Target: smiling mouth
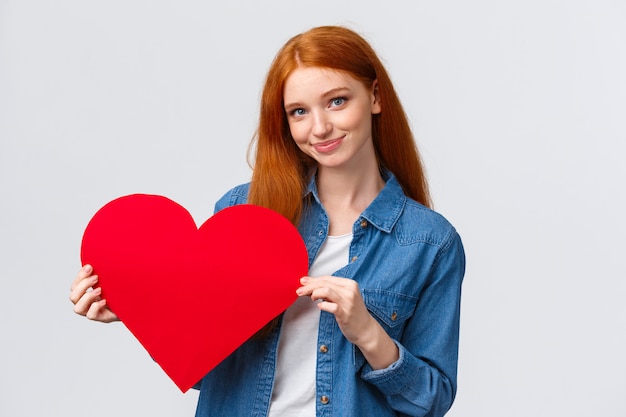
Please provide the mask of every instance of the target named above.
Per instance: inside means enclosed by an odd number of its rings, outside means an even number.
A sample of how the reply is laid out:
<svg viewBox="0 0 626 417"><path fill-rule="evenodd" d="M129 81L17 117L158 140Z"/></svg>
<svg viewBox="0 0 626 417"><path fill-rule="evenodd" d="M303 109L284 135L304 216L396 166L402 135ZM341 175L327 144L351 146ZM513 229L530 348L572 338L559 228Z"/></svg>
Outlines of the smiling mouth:
<svg viewBox="0 0 626 417"><path fill-rule="evenodd" d="M334 139L313 145L314 149L318 152L322 153L326 153L330 152L334 150L341 145L341 144L343 140L343 136L342 138Z"/></svg>

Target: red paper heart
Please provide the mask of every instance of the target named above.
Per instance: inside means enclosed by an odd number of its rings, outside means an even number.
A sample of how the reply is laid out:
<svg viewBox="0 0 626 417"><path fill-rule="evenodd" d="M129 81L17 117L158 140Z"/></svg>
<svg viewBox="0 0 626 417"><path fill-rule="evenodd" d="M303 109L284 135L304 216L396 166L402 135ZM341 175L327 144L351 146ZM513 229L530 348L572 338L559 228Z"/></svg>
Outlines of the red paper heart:
<svg viewBox="0 0 626 417"><path fill-rule="evenodd" d="M189 212L176 203L162 196L135 194L113 200L98 211L88 224L82 240L81 257L83 264L91 264L99 278L99 284L109 306L180 389L185 392L251 336L295 301L300 277L307 274L308 257L305 245L296 228L282 216L268 209L251 205L239 205L224 209L209 219L198 229Z"/></svg>

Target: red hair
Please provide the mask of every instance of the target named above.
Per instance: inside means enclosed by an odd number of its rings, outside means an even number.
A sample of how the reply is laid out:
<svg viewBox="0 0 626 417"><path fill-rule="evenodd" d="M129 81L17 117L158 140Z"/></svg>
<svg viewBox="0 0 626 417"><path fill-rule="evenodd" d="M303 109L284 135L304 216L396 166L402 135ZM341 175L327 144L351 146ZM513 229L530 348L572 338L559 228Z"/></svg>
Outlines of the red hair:
<svg viewBox="0 0 626 417"><path fill-rule="evenodd" d="M431 202L423 166L406 115L386 70L370 45L358 34L347 28L335 26L324 26L315 28L291 38L278 53L270 67L262 94L258 129L256 136L256 153L248 202L275 210L297 225L303 209L303 193L308 181L308 174L315 161L300 151L291 136L284 107L283 96L285 81L294 70L300 67L320 67L344 72L362 83L369 90L374 80L378 80L378 91L381 102L381 113L373 115L372 137L380 168L389 170L395 175L403 190L409 197L430 208Z"/></svg>

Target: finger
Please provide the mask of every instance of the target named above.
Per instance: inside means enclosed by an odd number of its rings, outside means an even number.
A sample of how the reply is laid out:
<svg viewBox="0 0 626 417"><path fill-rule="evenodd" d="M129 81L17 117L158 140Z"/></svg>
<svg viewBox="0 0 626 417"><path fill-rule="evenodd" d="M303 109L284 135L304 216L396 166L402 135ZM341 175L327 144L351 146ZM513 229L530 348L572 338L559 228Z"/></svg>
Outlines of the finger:
<svg viewBox="0 0 626 417"><path fill-rule="evenodd" d="M85 316L90 309L92 305L96 302L100 301L101 288L97 288L92 291L88 291L81 296L75 304L74 309L74 313Z"/></svg>
<svg viewBox="0 0 626 417"><path fill-rule="evenodd" d="M336 292L331 289L327 287L322 287L313 290L310 295L311 299L314 301L320 300L324 300L334 302L336 302L340 297L337 296Z"/></svg>
<svg viewBox="0 0 626 417"><path fill-rule="evenodd" d="M90 305L88 310L85 315L88 319L93 320L98 320L100 316L104 315L103 314L103 310L106 308L106 300L99 300L94 302Z"/></svg>
<svg viewBox="0 0 626 417"><path fill-rule="evenodd" d="M300 281L301 287L300 287L296 290L296 294L299 296L310 295L311 291L310 286L307 286L307 285L311 279L310 277L305 276L300 279Z"/></svg>
<svg viewBox="0 0 626 417"><path fill-rule="evenodd" d="M92 304L86 316L89 319L99 321L105 323L110 323L115 321L119 321L119 319L115 313L110 310L105 299L102 299Z"/></svg>
<svg viewBox="0 0 626 417"><path fill-rule="evenodd" d="M70 300L75 304L81 299L90 288L97 284L98 280L98 275L92 275L84 278L80 281L71 289L70 294Z"/></svg>
<svg viewBox="0 0 626 417"><path fill-rule="evenodd" d="M71 286L71 289L74 289L77 284L86 278L92 275L93 271L92 265L86 264L79 271L76 277Z"/></svg>
<svg viewBox="0 0 626 417"><path fill-rule="evenodd" d="M332 314L335 315L339 312L339 308L338 304L324 300L317 303L317 307L322 311L324 311Z"/></svg>
<svg viewBox="0 0 626 417"><path fill-rule="evenodd" d="M330 276L323 276L319 277L302 277L300 281L303 287L318 288L326 286L330 287L334 287L340 289L347 289L351 290L358 289L358 285L355 280L340 277Z"/></svg>
<svg viewBox="0 0 626 417"><path fill-rule="evenodd" d="M298 295L311 295L311 293L317 289L323 288L332 284L325 279L327 277L303 277L299 280L302 286L296 291Z"/></svg>

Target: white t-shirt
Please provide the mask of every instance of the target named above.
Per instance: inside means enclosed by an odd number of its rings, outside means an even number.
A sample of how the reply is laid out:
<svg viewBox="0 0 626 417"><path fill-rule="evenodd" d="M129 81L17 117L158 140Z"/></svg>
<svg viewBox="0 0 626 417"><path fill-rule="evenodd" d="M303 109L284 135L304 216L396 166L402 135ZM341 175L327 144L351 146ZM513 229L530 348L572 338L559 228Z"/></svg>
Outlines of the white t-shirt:
<svg viewBox="0 0 626 417"><path fill-rule="evenodd" d="M320 311L311 298L302 296L298 298L294 304L286 310L283 319L278 349L278 354L269 417L315 417L316 411L316 397L315 393L316 373L317 341ZM352 233L339 236L328 236L321 248L309 271L309 276L316 277L330 275L344 266L348 263Z"/></svg>

